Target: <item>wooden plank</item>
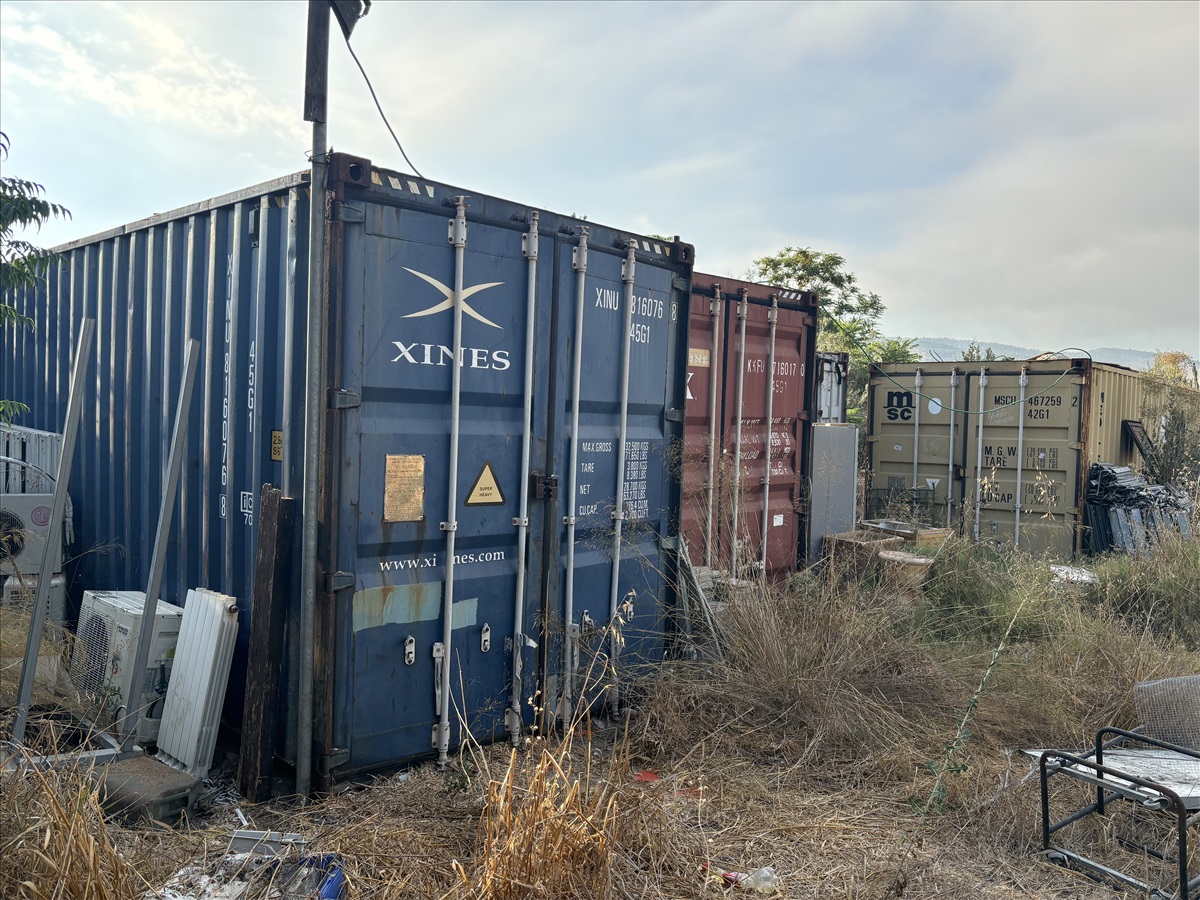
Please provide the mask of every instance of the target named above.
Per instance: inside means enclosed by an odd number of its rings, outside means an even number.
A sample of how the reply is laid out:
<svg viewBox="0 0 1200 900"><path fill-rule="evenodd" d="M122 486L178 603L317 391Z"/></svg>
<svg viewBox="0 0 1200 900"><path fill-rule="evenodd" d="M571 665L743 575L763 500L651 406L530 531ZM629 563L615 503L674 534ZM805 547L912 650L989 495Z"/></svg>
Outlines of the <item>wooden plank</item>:
<svg viewBox="0 0 1200 900"><path fill-rule="evenodd" d="M293 501L271 485L265 484L262 489L258 529L258 550L254 576L249 653L238 778L238 791L253 803L269 799L277 732L276 716L279 705L278 684L282 661L287 598L290 591Z"/></svg>

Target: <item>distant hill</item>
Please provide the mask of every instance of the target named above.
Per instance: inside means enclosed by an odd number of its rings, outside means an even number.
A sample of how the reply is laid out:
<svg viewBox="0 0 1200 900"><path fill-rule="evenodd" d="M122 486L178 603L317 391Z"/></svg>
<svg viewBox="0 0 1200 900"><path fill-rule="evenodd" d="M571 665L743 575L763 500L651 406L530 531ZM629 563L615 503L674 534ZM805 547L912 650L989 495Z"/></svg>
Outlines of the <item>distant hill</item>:
<svg viewBox="0 0 1200 900"><path fill-rule="evenodd" d="M918 337L915 341L925 360L959 360L972 341L968 339L933 337ZM1120 365L1139 370L1147 368L1153 360L1154 352L1123 348L1102 347L1098 348L1084 348L1095 361ZM1045 348L1039 349L978 340L981 350L990 347L997 356L1014 358L1018 360L1027 359L1040 353L1060 348Z"/></svg>

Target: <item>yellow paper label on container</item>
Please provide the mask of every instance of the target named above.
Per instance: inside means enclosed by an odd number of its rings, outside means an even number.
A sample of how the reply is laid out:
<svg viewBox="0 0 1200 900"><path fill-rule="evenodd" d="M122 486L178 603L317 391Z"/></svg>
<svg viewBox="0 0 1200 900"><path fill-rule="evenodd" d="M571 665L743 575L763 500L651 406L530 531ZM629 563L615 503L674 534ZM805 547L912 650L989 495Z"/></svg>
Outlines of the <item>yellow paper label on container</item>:
<svg viewBox="0 0 1200 900"><path fill-rule="evenodd" d="M283 435L281 430L271 430L271 460L277 462L281 462L283 458Z"/></svg>
<svg viewBox="0 0 1200 900"><path fill-rule="evenodd" d="M387 455L385 465L384 521L389 522L421 521L424 517L423 507L425 488L424 482L425 460L424 455Z"/></svg>
<svg viewBox="0 0 1200 900"><path fill-rule="evenodd" d="M689 348L688 353L688 367L695 367L710 368L710 350L706 348Z"/></svg>
<svg viewBox="0 0 1200 900"><path fill-rule="evenodd" d="M490 461L486 461L468 494L465 505L470 506L481 506L504 505L505 499Z"/></svg>

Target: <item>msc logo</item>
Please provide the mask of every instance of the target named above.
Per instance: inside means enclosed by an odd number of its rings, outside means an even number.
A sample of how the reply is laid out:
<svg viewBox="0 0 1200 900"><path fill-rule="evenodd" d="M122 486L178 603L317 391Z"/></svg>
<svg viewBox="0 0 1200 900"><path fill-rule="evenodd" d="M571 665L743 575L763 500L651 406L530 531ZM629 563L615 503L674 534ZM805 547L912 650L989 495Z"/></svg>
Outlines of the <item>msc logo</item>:
<svg viewBox="0 0 1200 900"><path fill-rule="evenodd" d="M913 414L914 402L912 393L908 391L889 391L886 397L885 410L887 419L893 421L900 420L907 421L911 420Z"/></svg>
<svg viewBox="0 0 1200 900"><path fill-rule="evenodd" d="M408 343L401 341L392 341L399 353L391 362L427 366L431 365L444 366L453 361L455 356L453 348L445 345L419 342ZM463 346L458 357L458 365L474 369L508 370L511 365L508 351ZM405 267L406 271L435 287L442 295L444 299L427 308L402 316L406 319L429 316L454 309L455 292L452 288L421 272ZM480 284L465 289L459 295L459 301L463 312L486 325L501 330L501 326L482 315L466 302L471 297L487 289L500 286L502 282Z"/></svg>

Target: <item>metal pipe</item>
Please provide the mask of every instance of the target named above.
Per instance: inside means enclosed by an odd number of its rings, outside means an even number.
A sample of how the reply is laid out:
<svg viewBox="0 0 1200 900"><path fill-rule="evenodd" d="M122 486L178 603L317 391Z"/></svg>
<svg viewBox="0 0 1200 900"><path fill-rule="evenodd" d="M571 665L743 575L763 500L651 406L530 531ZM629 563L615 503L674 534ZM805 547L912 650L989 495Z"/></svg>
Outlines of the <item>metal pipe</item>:
<svg viewBox="0 0 1200 900"><path fill-rule="evenodd" d="M739 294L738 316L739 320L738 371L736 379L734 470L733 485L733 518L731 544L731 575L736 580L740 575L739 529L740 525L740 501L741 463L743 397L745 362L745 345L747 314L747 289L741 287Z"/></svg>
<svg viewBox="0 0 1200 900"><path fill-rule="evenodd" d="M920 415L922 399L921 389L923 385L923 373L921 368L917 366L914 377L915 391L914 403L915 407L913 440L912 469L912 486L914 490L919 487L918 480L919 447L920 433Z"/></svg>
<svg viewBox="0 0 1200 900"><path fill-rule="evenodd" d="M528 506L531 445L535 326L538 248L538 211L532 210L528 233L523 236L523 255L528 259L528 284L526 306L525 365L524 373L522 433L519 503L519 512L513 523L517 528L517 562L514 612L511 699L506 725L514 747L519 743L522 719L521 711L522 657L525 643L524 626L525 558L529 527Z"/></svg>
<svg viewBox="0 0 1200 900"><path fill-rule="evenodd" d="M61 539L69 483L82 409L83 395L83 379L91 358L95 319L85 318L82 322L68 396L62 446L52 495L49 537L44 544L18 691L17 711L13 726L12 738L17 744L23 741L25 732L45 620L48 610L55 555L51 551L52 541Z"/></svg>
<svg viewBox="0 0 1200 900"><path fill-rule="evenodd" d="M326 310L324 302L324 278L326 267L327 130L324 120L313 122L313 152L310 185L309 255L306 324L307 329L302 514L301 576L297 736L296 745L296 793L304 798L310 792L313 731L314 656L318 550L318 503L321 447L323 439L325 407L325 354Z"/></svg>
<svg viewBox="0 0 1200 900"><path fill-rule="evenodd" d="M776 332L778 309L777 294L771 294L771 308L768 313L769 329L768 373L768 392L766 400L766 421L765 468L763 480L763 507L761 549L762 576L765 581L767 571L768 539L770 516L770 486L773 427L773 395L775 391L775 366Z"/></svg>
<svg viewBox="0 0 1200 900"><path fill-rule="evenodd" d="M157 608L166 560L167 547L181 472L186 454L186 435L198 361L199 343L196 339L189 339L185 354L183 379L178 399L169 454L165 488L162 496L143 610L142 622L133 659L134 686L141 686L146 669L156 621ZM126 711L116 731L122 740L122 752L131 748L142 715L140 687L135 687L133 696L126 698Z"/></svg>
<svg viewBox="0 0 1200 900"><path fill-rule="evenodd" d="M619 708L619 686L616 669L621 637L611 627L616 618L620 602L619 579L623 524L625 517L625 481L627 442L630 355L637 241L629 238L626 259L622 263L621 277L624 284L624 316L619 388L621 400L620 405L617 460L616 496L613 513L613 525L612 566L610 592L610 663L612 679L608 701L611 712L615 715Z"/></svg>
<svg viewBox="0 0 1200 900"><path fill-rule="evenodd" d="M437 690L439 718L435 745L438 751L438 764L443 767L448 761L450 692L452 649L457 497L457 484L459 457L462 354L462 298L467 228L465 211L467 197L459 196L454 199L456 210L455 218L450 221L450 239L455 249L453 334L453 362L452 367L449 466L447 485L447 519L439 525L446 534L445 588L444 588L441 656L442 662Z"/></svg>
<svg viewBox="0 0 1200 900"><path fill-rule="evenodd" d="M981 504L982 496L982 464L984 423L986 396L985 392L988 382L987 367L983 366L980 370L980 378L977 443L976 481L974 524L973 534L976 541L980 538Z"/></svg>
<svg viewBox="0 0 1200 900"><path fill-rule="evenodd" d="M710 305L710 314L712 321L712 331L709 367L709 393L708 402L709 436L708 450L709 456L709 470L708 489L706 501L706 533L704 561L706 567L712 567L714 518L716 504L715 499L718 488L717 449L717 437L719 424L717 420L718 368L722 299L720 283L713 283L714 298Z"/></svg>
<svg viewBox="0 0 1200 900"><path fill-rule="evenodd" d="M567 530L566 582L564 596L564 677L560 697L559 715L564 723L570 723L573 715L572 705L574 680L577 663L579 628L574 621L574 566L578 501L578 455L580 440L580 400L581 368L589 228L582 225L578 245L573 251L572 265L576 272L576 301L571 394L571 439L568 468L569 513L563 520Z"/></svg>
<svg viewBox="0 0 1200 900"><path fill-rule="evenodd" d="M959 374L956 366L951 369L950 382L950 406L949 411L948 462L946 497L946 521L947 527L952 527L952 516L954 485L954 421L957 413L956 402L956 392L959 381Z"/></svg>
<svg viewBox="0 0 1200 900"><path fill-rule="evenodd" d="M1024 451L1023 440L1026 394L1029 379L1027 366L1022 366L1021 373L1019 380L1020 390L1017 459L1016 488L1014 506L1014 548L1019 547L1021 519L1022 476L1023 472L1023 457Z"/></svg>

